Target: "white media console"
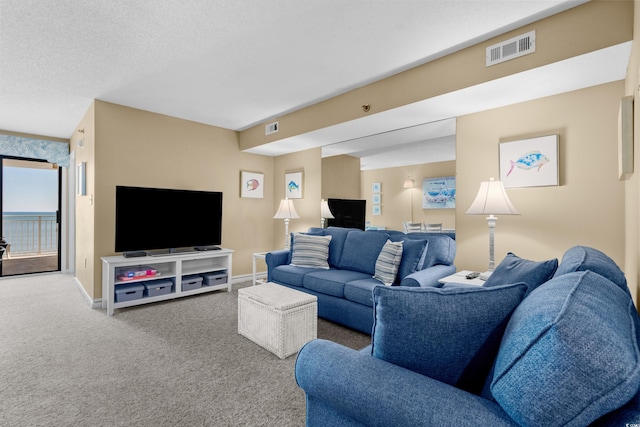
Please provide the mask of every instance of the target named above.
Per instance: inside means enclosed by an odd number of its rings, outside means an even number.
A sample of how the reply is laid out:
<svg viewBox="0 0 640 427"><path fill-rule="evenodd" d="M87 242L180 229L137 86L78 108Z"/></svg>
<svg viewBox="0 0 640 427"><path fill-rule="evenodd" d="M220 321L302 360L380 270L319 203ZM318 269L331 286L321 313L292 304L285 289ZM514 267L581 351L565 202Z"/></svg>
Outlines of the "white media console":
<svg viewBox="0 0 640 427"><path fill-rule="evenodd" d="M121 256L114 256L102 257L102 308L106 308L109 316L113 315L114 309L150 303L224 289L231 293L232 287L232 256L233 250L221 248L216 250L169 254L161 256L152 256L128 258ZM118 286L134 283L146 284L170 280L174 283L170 292L162 295L148 296L120 302L116 302L116 290ZM223 272L227 273L226 282L189 290L182 290L183 277L197 274ZM119 280L117 272L137 266L149 266L159 273L155 276L146 276L125 280Z"/></svg>

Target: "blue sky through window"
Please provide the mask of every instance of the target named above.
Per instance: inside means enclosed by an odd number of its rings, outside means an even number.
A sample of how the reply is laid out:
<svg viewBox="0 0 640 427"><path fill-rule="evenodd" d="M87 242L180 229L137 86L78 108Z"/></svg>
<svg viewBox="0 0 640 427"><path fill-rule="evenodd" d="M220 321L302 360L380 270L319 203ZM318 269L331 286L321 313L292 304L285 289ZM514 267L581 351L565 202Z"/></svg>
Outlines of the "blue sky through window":
<svg viewBox="0 0 640 427"><path fill-rule="evenodd" d="M16 167L4 166L3 183L3 208L4 212L55 212L57 209L58 197L57 192L58 188L58 171L54 169L37 169L21 167Z"/></svg>

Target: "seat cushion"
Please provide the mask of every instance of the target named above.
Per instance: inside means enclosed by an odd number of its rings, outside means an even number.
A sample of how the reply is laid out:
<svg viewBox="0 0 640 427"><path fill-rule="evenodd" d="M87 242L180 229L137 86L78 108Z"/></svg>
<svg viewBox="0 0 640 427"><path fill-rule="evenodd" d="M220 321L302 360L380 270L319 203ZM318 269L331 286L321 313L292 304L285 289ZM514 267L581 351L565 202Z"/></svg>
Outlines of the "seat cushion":
<svg viewBox="0 0 640 427"><path fill-rule="evenodd" d="M557 277L570 272L590 270L603 276L619 286L621 289L630 294L627 284L626 278L623 272L609 256L598 250L593 248L582 246L575 246L566 251L554 276Z"/></svg>
<svg viewBox="0 0 640 427"><path fill-rule="evenodd" d="M329 251L329 244L332 238L331 236L317 236L300 233L293 233L292 255L291 264L298 267L317 268L329 269L328 259Z"/></svg>
<svg viewBox="0 0 640 427"><path fill-rule="evenodd" d="M301 287L303 286L303 279L306 274L316 271L326 271L323 269L313 269L288 265L281 265L274 268L271 273L271 280L280 283L285 283L289 285Z"/></svg>
<svg viewBox="0 0 640 427"><path fill-rule="evenodd" d="M403 253L403 246L402 242L393 242L388 239L380 252L376 261L374 274L373 278L378 280L387 286L391 286L395 282L396 277Z"/></svg>
<svg viewBox="0 0 640 427"><path fill-rule="evenodd" d="M351 281L345 284L344 291L344 295L345 299L364 305L371 307L373 306L373 288L377 286L383 286L377 279L369 278L365 279Z"/></svg>
<svg viewBox="0 0 640 427"><path fill-rule="evenodd" d="M501 262L483 285L484 287L488 287L516 283L526 283L528 287L527 294L537 287L551 279L558 266L558 260L554 259L543 261L532 261L521 258L514 254L509 252L502 262Z"/></svg>
<svg viewBox="0 0 640 427"><path fill-rule="evenodd" d="M373 276L375 271L375 265L379 254L388 239L387 234L374 233L370 233L363 231L350 231L347 235L339 265L339 269L350 270L365 273Z"/></svg>
<svg viewBox="0 0 640 427"><path fill-rule="evenodd" d="M372 277L368 274L347 270L330 269L332 270L315 271L304 276L303 283L303 287L311 290L340 298L344 298L344 288L346 283L351 281L370 278Z"/></svg>
<svg viewBox="0 0 640 427"><path fill-rule="evenodd" d="M564 274L549 281L532 292L516 309L507 327L495 364L495 372L491 387L492 396L514 420L524 426L585 426L607 413L622 406L634 396L640 386L640 355L638 344L640 322L634 305L629 295L609 280L591 271Z"/></svg>
<svg viewBox="0 0 640 427"><path fill-rule="evenodd" d="M494 360L504 328L512 312L524 296L527 288L525 284L513 284L499 287L419 288L391 287L378 286L373 289L375 320L372 337L372 352L373 356L468 391L479 393Z"/></svg>

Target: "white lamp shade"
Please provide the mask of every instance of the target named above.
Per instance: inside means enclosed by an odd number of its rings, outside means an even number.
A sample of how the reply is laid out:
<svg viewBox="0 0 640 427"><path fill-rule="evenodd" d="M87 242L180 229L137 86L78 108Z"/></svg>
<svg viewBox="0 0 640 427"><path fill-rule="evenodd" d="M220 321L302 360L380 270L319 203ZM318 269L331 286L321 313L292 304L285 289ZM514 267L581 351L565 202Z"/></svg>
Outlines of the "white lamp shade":
<svg viewBox="0 0 640 427"><path fill-rule="evenodd" d="M300 218L296 211L292 200L287 199L283 199L280 203L279 207L276 213L273 218L276 219L293 219Z"/></svg>
<svg viewBox="0 0 640 427"><path fill-rule="evenodd" d="M415 184L414 180L410 178L409 178L403 182L403 188L407 189L408 188L413 188Z"/></svg>
<svg viewBox="0 0 640 427"><path fill-rule="evenodd" d="M321 200L321 218L329 219L333 219L335 218L332 213L328 205L328 202L324 200Z"/></svg>
<svg viewBox="0 0 640 427"><path fill-rule="evenodd" d="M479 190L476 197L466 214L475 215L519 215L519 213L513 205L505 192L504 186L501 181L495 181L491 177L489 181L481 182Z"/></svg>

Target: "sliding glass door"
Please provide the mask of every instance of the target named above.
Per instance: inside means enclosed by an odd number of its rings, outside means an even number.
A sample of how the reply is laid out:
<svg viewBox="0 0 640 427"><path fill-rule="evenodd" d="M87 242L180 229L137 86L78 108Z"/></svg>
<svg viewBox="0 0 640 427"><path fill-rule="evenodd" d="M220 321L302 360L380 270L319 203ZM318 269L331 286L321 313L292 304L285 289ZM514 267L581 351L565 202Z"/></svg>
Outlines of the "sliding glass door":
<svg viewBox="0 0 640 427"><path fill-rule="evenodd" d="M60 212L61 200L60 196L61 180L60 168L56 165L42 161L11 157L2 157L0 177L1 181L2 227L1 232L4 242L0 242L0 246L6 246L0 266L2 276L55 271L60 271Z"/></svg>

